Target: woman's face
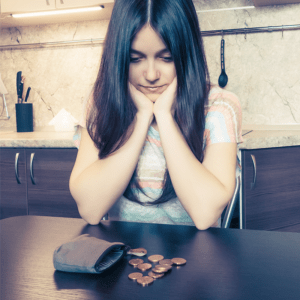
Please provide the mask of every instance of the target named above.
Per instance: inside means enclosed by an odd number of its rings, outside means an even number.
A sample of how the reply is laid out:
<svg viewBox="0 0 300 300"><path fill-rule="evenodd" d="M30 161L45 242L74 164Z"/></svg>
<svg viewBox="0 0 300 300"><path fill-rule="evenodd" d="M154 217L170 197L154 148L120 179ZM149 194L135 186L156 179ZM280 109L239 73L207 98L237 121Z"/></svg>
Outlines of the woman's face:
<svg viewBox="0 0 300 300"><path fill-rule="evenodd" d="M136 35L132 43L130 57L129 81L135 88L144 94L153 102L155 102L159 95L163 93L172 82L176 75L175 65L172 57L165 45L163 41L150 25L145 25Z"/></svg>

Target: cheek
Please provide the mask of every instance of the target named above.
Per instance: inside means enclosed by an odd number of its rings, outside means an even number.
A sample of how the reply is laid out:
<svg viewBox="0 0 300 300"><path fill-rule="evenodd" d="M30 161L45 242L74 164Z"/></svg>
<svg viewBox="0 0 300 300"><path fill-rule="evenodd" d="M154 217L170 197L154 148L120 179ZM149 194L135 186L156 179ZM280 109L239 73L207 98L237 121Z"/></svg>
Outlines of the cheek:
<svg viewBox="0 0 300 300"><path fill-rule="evenodd" d="M129 72L129 82L134 85L135 84L137 84L139 79L141 75L139 74L141 73L139 69L136 65L132 65L131 67L130 65Z"/></svg>
<svg viewBox="0 0 300 300"><path fill-rule="evenodd" d="M173 64L171 64L167 66L166 67L164 72L166 76L168 82L171 83L176 76L176 72L175 65Z"/></svg>

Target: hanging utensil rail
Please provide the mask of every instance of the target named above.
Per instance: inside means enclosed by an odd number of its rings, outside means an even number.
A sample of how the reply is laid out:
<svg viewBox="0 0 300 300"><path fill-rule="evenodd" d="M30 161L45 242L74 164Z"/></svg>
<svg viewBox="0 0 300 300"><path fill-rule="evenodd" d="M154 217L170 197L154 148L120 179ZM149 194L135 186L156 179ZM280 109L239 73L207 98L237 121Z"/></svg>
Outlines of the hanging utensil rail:
<svg viewBox="0 0 300 300"><path fill-rule="evenodd" d="M230 29L226 29L207 31L203 31L201 32L202 36L226 35L241 34L259 33L266 32L282 31L293 30L299 30L300 28L300 24L296 24L298 25L290 25L274 26L260 27L244 28Z"/></svg>
<svg viewBox="0 0 300 300"><path fill-rule="evenodd" d="M74 46L87 45L94 44L92 45L104 44L104 38L99 38L97 39L91 39L83 40L51 42L41 43L22 44L12 45L4 45L0 46L0 50L14 50L27 49L38 48L59 47ZM300 28L300 24L295 25L291 25L273 26L261 27L243 28L229 29L225 29L206 31L202 31L202 36L213 36L218 35L225 36L223 35L244 34L246 35L252 33L272 32L276 31L299 30Z"/></svg>

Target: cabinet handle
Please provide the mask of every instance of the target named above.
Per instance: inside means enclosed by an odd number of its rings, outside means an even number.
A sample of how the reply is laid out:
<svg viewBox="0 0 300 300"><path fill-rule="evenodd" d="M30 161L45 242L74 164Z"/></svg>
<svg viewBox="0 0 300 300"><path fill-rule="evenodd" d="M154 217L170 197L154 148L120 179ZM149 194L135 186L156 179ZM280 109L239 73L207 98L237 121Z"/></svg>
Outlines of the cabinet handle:
<svg viewBox="0 0 300 300"><path fill-rule="evenodd" d="M254 171L253 182L251 184L251 189L252 191L255 187L256 181L256 172L257 168L256 165L256 161L255 156L251 154L252 164L253 162Z"/></svg>
<svg viewBox="0 0 300 300"><path fill-rule="evenodd" d="M60 3L63 4L64 4L63 0L60 0Z"/></svg>
<svg viewBox="0 0 300 300"><path fill-rule="evenodd" d="M32 184L36 185L35 178L34 180L33 167L33 162L35 154L36 153L31 153L30 162L30 175L32 183Z"/></svg>
<svg viewBox="0 0 300 300"><path fill-rule="evenodd" d="M16 179L18 184L22 184L21 183L19 179L18 170L18 165L19 153L16 153L15 160L15 173Z"/></svg>
<svg viewBox="0 0 300 300"><path fill-rule="evenodd" d="M109 220L108 213L107 214L103 216L102 220Z"/></svg>
<svg viewBox="0 0 300 300"><path fill-rule="evenodd" d="M49 0L46 0L47 5L50 5Z"/></svg>

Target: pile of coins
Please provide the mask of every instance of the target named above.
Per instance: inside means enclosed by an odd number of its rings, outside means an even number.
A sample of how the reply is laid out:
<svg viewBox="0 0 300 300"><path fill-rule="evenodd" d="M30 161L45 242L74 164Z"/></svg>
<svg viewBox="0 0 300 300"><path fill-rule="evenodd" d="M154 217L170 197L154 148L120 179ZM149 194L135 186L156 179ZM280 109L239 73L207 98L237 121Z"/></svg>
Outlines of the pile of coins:
<svg viewBox="0 0 300 300"><path fill-rule="evenodd" d="M135 272L128 275L129 279L135 281L142 286L146 286L152 283L156 279L163 277L167 272L171 270L173 265L180 266L186 264L186 260L182 258L164 259L163 255L152 255L147 258L150 263L146 263L140 258L130 260L129 263L131 265L135 268L138 268L141 272ZM143 248L139 248L137 249L132 249L126 254L130 254L139 256L143 256L147 254L147 250ZM151 270L148 272L148 276L145 276L141 273L146 271ZM151 262L152 263L155 264L154 268Z"/></svg>

